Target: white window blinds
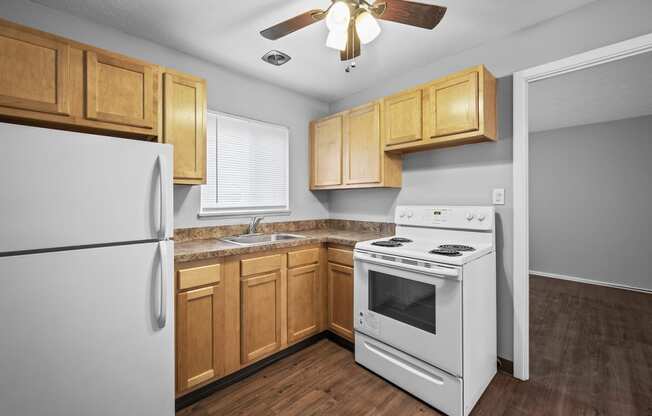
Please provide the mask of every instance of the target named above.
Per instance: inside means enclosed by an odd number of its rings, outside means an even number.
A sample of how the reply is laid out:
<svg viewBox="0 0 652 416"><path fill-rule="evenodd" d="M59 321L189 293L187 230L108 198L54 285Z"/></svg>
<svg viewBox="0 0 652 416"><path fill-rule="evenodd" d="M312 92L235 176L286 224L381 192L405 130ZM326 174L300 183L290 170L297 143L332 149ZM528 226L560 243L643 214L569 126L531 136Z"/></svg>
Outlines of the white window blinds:
<svg viewBox="0 0 652 416"><path fill-rule="evenodd" d="M207 113L207 183L201 187L201 215L240 215L262 213L285 212L289 211L289 130L285 127L220 113Z"/></svg>

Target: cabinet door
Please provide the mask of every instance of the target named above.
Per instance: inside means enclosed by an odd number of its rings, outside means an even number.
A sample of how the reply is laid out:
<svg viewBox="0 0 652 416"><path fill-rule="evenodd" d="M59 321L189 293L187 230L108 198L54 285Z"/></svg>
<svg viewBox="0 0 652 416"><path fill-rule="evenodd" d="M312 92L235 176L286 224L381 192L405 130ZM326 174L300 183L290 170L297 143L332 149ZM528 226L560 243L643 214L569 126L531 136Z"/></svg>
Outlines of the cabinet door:
<svg viewBox="0 0 652 416"><path fill-rule="evenodd" d="M350 267L342 266L337 264L329 263L328 268L329 308L328 318L329 329L341 336L353 341L353 269Z"/></svg>
<svg viewBox="0 0 652 416"><path fill-rule="evenodd" d="M244 279L241 283L241 362L245 364L273 353L279 350L281 345L281 275L279 271L273 273Z"/></svg>
<svg viewBox="0 0 652 416"><path fill-rule="evenodd" d="M126 58L93 51L86 51L86 118L93 120L115 124L153 129L157 111L157 92L155 75L158 71L155 66L146 64Z"/></svg>
<svg viewBox="0 0 652 416"><path fill-rule="evenodd" d="M70 55L70 47L65 42L19 29L4 23L0 23L0 106L45 113L68 115L70 111L70 98L71 94L69 79Z"/></svg>
<svg viewBox="0 0 652 416"><path fill-rule="evenodd" d="M319 318L319 299L318 295L319 277L319 264L311 265L288 270L287 275L287 299L288 341L291 343L307 337L318 332Z"/></svg>
<svg viewBox="0 0 652 416"><path fill-rule="evenodd" d="M164 73L164 109L163 142L174 145L174 178L176 183L191 183L196 184L205 183L206 121L206 105L205 82L200 79L174 73Z"/></svg>
<svg viewBox="0 0 652 416"><path fill-rule="evenodd" d="M428 88L428 102L425 118L428 124L428 137L433 138L477 130L479 126L478 109L478 72L472 72L464 75L432 84Z"/></svg>
<svg viewBox="0 0 652 416"><path fill-rule="evenodd" d="M422 139L422 90L418 90L400 93L390 97L385 98L384 102L385 130L385 145L392 145L418 141Z"/></svg>
<svg viewBox="0 0 652 416"><path fill-rule="evenodd" d="M209 380L222 376L224 372L224 316L225 310L224 285L222 281L218 284L177 294L177 391L181 392Z"/></svg>
<svg viewBox="0 0 652 416"><path fill-rule="evenodd" d="M350 111L345 118L344 155L345 166L344 183L351 184L379 183L382 181L381 160L382 156L380 126L380 104L372 103Z"/></svg>
<svg viewBox="0 0 652 416"><path fill-rule="evenodd" d="M314 122L312 132L312 186L333 186L342 184L342 152L343 130L343 115L337 115L332 117Z"/></svg>

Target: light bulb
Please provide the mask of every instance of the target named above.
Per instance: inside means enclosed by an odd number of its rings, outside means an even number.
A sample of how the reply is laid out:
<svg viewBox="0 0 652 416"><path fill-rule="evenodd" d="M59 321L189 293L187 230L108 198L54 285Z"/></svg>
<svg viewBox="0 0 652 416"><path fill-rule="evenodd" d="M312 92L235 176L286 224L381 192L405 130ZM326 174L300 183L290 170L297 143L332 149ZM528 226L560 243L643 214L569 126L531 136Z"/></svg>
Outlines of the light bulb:
<svg viewBox="0 0 652 416"><path fill-rule="evenodd" d="M348 28L350 17L350 9L347 3L343 1L336 1L331 7L326 17L326 24L328 28L331 32L336 31L344 31Z"/></svg>
<svg viewBox="0 0 652 416"><path fill-rule="evenodd" d="M326 42L326 46L330 48L335 49L342 51L346 50L346 45L348 37L348 34L346 30L342 31L343 30L331 30L328 35Z"/></svg>
<svg viewBox="0 0 652 416"><path fill-rule="evenodd" d="M381 29L378 23L374 17L368 12L364 11L358 15L355 22L356 28L357 33L361 43L366 44L374 40L380 33Z"/></svg>

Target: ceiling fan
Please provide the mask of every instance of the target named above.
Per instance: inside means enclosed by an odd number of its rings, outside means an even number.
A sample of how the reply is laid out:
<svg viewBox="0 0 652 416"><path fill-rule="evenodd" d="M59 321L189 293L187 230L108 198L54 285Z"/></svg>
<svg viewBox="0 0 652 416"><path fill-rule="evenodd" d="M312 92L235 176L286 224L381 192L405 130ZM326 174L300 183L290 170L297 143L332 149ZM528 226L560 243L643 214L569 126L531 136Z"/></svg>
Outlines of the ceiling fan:
<svg viewBox="0 0 652 416"><path fill-rule="evenodd" d="M332 0L327 10L313 9L268 28L260 32L263 37L271 40L275 40L324 19L329 30L326 46L340 51L340 59L348 62L361 54L361 44L366 44L374 40L380 33L381 29L376 19L396 22L426 29L433 29L442 19L446 11L446 7L426 4L403 0L377 0L371 4L365 0Z"/></svg>

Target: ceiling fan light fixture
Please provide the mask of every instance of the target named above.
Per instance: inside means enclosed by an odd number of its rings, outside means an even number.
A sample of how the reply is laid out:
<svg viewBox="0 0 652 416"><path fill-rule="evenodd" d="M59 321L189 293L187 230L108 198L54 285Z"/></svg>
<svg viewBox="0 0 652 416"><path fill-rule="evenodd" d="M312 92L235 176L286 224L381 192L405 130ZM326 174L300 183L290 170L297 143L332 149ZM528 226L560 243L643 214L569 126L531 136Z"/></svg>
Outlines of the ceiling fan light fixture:
<svg viewBox="0 0 652 416"><path fill-rule="evenodd" d="M355 20L356 30L361 43L364 44L370 43L372 41L381 33L381 29L378 23L374 17L369 12L364 11L358 15Z"/></svg>
<svg viewBox="0 0 652 416"><path fill-rule="evenodd" d="M331 30L328 35L326 42L327 47L341 51L345 51L348 38L348 34L346 30Z"/></svg>
<svg viewBox="0 0 652 416"><path fill-rule="evenodd" d="M338 1L333 3L326 17L326 24L328 28L331 32L336 31L344 31L347 29L351 15L351 11L349 5L344 1Z"/></svg>

